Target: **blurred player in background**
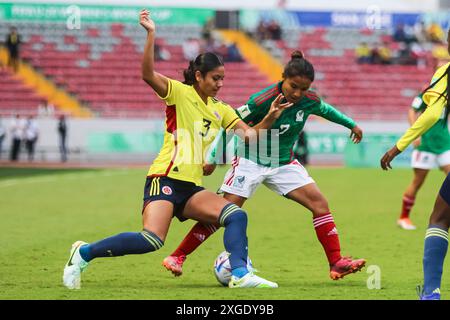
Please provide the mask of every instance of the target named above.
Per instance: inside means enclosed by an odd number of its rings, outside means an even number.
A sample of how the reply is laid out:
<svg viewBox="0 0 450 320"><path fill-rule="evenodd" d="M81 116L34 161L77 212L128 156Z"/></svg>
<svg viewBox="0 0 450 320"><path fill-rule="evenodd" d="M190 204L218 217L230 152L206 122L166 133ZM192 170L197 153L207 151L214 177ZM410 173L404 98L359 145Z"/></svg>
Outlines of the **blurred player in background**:
<svg viewBox="0 0 450 320"><path fill-rule="evenodd" d="M0 116L0 160L2 157L3 147L3 143L4 139L6 136L6 130L2 123L2 120Z"/></svg>
<svg viewBox="0 0 450 320"><path fill-rule="evenodd" d="M66 144L67 140L67 136L68 128L65 115L63 114L59 116L57 127L57 128L59 139L59 147L61 159L61 162L66 162L67 160L68 149Z"/></svg>
<svg viewBox="0 0 450 320"><path fill-rule="evenodd" d="M11 122L9 128L10 133L11 137L10 154L10 161L18 161L19 159L20 151L24 134L24 128L25 124L23 120L18 113L15 117Z"/></svg>
<svg viewBox="0 0 450 320"><path fill-rule="evenodd" d="M7 35L5 43L8 51L9 56L8 61L8 66L15 72L17 72L19 67L21 37L18 33L16 27L11 27L10 29L10 33Z"/></svg>
<svg viewBox="0 0 450 320"><path fill-rule="evenodd" d="M440 290L443 266L448 247L448 230L450 226L450 173L445 179L437 196L426 233L425 237L423 261L424 283L422 288L418 287L419 296L421 300L440 300ZM431 85L424 90L423 99L425 103L428 107L392 148L381 158L380 163L383 170L387 170L391 168L391 161L406 148L411 143L426 132L442 118L446 124L450 110L449 100L450 92L450 63L448 63L438 69L432 78ZM447 49L450 54L450 28L447 34Z"/></svg>
<svg viewBox="0 0 450 320"><path fill-rule="evenodd" d="M246 105L236 110L242 120L250 125L257 123L266 116L271 104L281 92L294 106L283 113L271 128L278 135L279 143L278 158L275 164L267 161L260 153L255 154L248 150L239 153L232 161L232 167L226 174L221 190L224 194L224 198L240 207L251 197L257 188L262 183L275 192L302 205L311 211L313 216L313 225L327 257L330 268L330 277L334 280L340 279L346 275L360 270L366 264L364 259L353 259L341 256L341 251L338 233L328 203L315 182L309 175L306 169L294 158L292 149L307 119L311 114L320 116L328 120L346 127L351 130L350 137L354 143L359 143L363 135L362 131L351 118L346 116L319 98L315 92L309 90L314 78L314 69L311 63L303 57L303 53L294 51L283 72L283 80L251 96ZM176 276L182 275L182 266L187 256L221 226L217 224L205 224L197 223L175 251L163 260L163 265ZM215 167L210 159L209 164L205 165L205 175L211 174ZM268 145L267 150L274 150ZM267 138L268 144L272 138Z"/></svg>
<svg viewBox="0 0 450 320"><path fill-rule="evenodd" d="M33 116L29 116L26 121L24 131L24 138L25 146L27 153L28 157L28 161L33 161L34 159L35 150L36 144L39 138L39 129L36 121Z"/></svg>
<svg viewBox="0 0 450 320"><path fill-rule="evenodd" d="M411 165L414 171L414 177L403 195L402 210L397 223L402 229L409 230L415 230L416 228L410 220L410 213L415 202L416 196L424 182L428 174L429 170L436 168L440 169L447 175L450 171L450 135L448 129L447 122L443 117L434 125L420 137L413 142L415 148L412 154L411 161ZM411 126L416 121L420 114L426 110L426 105L423 100L423 93L420 93L413 101L410 109L408 112L408 119Z"/></svg>
<svg viewBox="0 0 450 320"><path fill-rule="evenodd" d="M259 131L251 128L239 118L230 106L214 98L223 85L224 75L224 67L222 62L214 53L206 53L198 56L184 72L184 83L166 77L154 70L154 44L156 27L147 10L141 10L140 15L140 24L147 30L147 37L142 65L142 78L166 104L166 128L163 147L149 170L144 190L144 202L142 212L143 231L139 232L126 232L90 244L80 241L75 242L72 246L70 257L64 269L63 284L70 289L79 289L81 285L81 274L93 259L101 257L111 257L132 254L142 254L158 250L163 246L173 215L180 220L193 219L208 224L218 224L225 227L224 240L225 249L231 253L230 262L232 269L232 276L229 284L230 288L263 287L277 288L277 284L266 280L255 275L247 270L247 259L248 255L246 229L247 225L247 215L241 208L212 192L206 190L201 186L203 171L202 167L204 151L214 140L219 128L241 130L243 139L247 141ZM283 95L278 95L271 105L269 113L255 128L269 128L272 124L291 103L280 103Z"/></svg>

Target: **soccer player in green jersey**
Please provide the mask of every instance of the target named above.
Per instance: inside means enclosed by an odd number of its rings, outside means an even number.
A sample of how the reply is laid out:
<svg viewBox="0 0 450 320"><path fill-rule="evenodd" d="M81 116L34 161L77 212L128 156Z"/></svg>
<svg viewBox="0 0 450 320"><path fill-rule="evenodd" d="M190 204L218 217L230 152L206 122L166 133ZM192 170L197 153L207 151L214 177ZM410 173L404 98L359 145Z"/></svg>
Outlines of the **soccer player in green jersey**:
<svg viewBox="0 0 450 320"><path fill-rule="evenodd" d="M400 227L406 230L415 230L416 228L411 221L409 217L413 206L415 202L415 198L426 178L429 170L438 167L447 175L450 171L450 135L448 129L447 122L444 118L443 113L437 123L433 126L419 138L412 142L415 148L412 154L411 161L411 165L414 171L414 175L413 179L407 188L403 196L401 215L397 222ZM408 114L409 121L411 126L415 122L420 114L426 110L426 105L423 100L423 93L420 93L413 101Z"/></svg>
<svg viewBox="0 0 450 320"><path fill-rule="evenodd" d="M246 105L237 109L238 116L249 125L255 125L265 117L273 100L282 92L287 101L294 104L290 109L286 110L272 126L267 138L267 150L270 154L261 153L261 145L259 141L256 149L240 143L238 149L238 155L232 159L232 166L225 176L221 190L224 194L225 199L241 207L261 183L277 193L300 204L310 210L313 216L313 223L318 239L321 243L327 256L330 268L330 277L334 280L340 279L346 275L360 270L366 264L364 259L353 259L341 256L339 237L328 203L313 179L309 175L307 171L293 156L292 148L310 115L316 115L346 127L351 130L350 137L354 143L359 143L363 135L362 131L351 118L346 116L319 98L317 94L309 89L314 79L314 69L311 63L303 57L301 52L295 51L284 69L283 80L251 96ZM176 276L182 275L182 267L187 255L193 251L220 226L211 224L207 225L198 223L192 229L177 249L169 256L164 259L163 265ZM206 175L211 174L215 166L208 160L204 170Z"/></svg>
<svg viewBox="0 0 450 320"><path fill-rule="evenodd" d="M423 269L424 279L423 288L418 287L419 296L421 300L440 300L440 288L444 262L448 247L448 231L450 227L450 174L448 174L442 185L436 199L433 210L429 219L429 224L425 235L423 261ZM423 99L427 106L426 110L422 114L389 151L384 154L380 161L380 164L383 170L391 169L391 163L394 158L404 150L414 141L419 137L424 135L431 128L443 117L443 122L447 121L450 110L449 95L450 97L450 62L439 68L434 75L429 86L424 90ZM450 28L447 37L449 55L450 53Z"/></svg>

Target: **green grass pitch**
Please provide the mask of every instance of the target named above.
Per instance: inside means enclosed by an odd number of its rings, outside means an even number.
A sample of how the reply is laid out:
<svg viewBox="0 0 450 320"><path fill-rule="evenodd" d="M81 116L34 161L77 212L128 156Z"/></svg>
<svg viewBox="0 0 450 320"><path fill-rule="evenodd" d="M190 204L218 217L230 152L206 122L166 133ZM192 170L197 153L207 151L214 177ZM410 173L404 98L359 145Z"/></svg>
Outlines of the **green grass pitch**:
<svg viewBox="0 0 450 320"><path fill-rule="evenodd" d="M343 254L367 258L366 268L339 281L329 279L327 261L313 229L311 215L305 208L281 197L261 186L254 197L247 202L245 208L249 215L249 254L260 275L279 283L279 289L243 290L230 290L219 285L214 278L212 267L215 258L223 249L221 229L186 260L183 277L175 278L161 266L162 259L176 247L194 222L188 221L181 223L174 219L164 246L160 251L148 254L95 260L83 275L81 290L71 291L62 286L62 272L72 243L76 240L94 241L120 232L141 230L142 193L147 169L107 169L85 170L18 169L2 168L0 172L0 299L240 299L416 299L415 286L422 283L422 263L423 241L428 219L438 190L444 178L443 173L432 171L417 199L411 218L419 226L417 231L401 231L395 224L400 209L402 194L412 176L412 170L401 169L385 172L379 169L312 168L308 169L328 200L338 228ZM225 168L221 168L204 183L211 190L216 190L222 180ZM442 299L450 298L450 270L444 266ZM368 283L373 284L378 271L381 288L368 289Z"/></svg>

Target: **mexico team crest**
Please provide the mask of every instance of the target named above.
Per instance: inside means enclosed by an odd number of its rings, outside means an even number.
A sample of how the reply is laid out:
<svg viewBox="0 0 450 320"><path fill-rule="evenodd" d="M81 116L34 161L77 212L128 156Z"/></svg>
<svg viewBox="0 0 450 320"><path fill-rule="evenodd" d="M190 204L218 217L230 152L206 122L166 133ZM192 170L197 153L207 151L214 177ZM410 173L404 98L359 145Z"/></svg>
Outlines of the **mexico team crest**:
<svg viewBox="0 0 450 320"><path fill-rule="evenodd" d="M166 195L171 195L173 193L172 189L168 186L163 186L162 188L162 192Z"/></svg>
<svg viewBox="0 0 450 320"><path fill-rule="evenodd" d="M236 176L236 178L234 180L233 187L240 188L242 189L244 187L245 177L246 176Z"/></svg>

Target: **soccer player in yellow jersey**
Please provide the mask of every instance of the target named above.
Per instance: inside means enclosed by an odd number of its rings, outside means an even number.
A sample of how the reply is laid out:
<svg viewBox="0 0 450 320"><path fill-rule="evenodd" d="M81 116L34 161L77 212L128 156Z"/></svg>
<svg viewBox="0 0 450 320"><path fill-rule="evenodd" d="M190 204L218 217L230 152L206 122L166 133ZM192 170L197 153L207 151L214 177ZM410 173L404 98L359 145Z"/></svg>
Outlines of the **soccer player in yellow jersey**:
<svg viewBox="0 0 450 320"><path fill-rule="evenodd" d="M410 220L410 214L415 202L416 196L425 181L430 170L437 167L447 175L450 171L450 134L446 119L442 116L432 127L419 138L413 142L414 148L411 158L411 164L414 173L412 181L410 182L403 195L400 219L397 220L397 224L403 229L408 230L415 230L416 228ZM427 107L422 98L423 93L421 92L413 101L411 107L408 112L408 120L412 125L418 117Z"/></svg>
<svg viewBox="0 0 450 320"><path fill-rule="evenodd" d="M276 288L278 285L255 275L247 269L247 258L248 254L246 230L247 226L247 215L242 209L214 193L206 190L202 187L203 159L206 149L214 140L220 128L228 130L233 128L246 142L258 134L258 129L268 129L286 108L290 107L293 103L281 103L283 97L281 93L272 104L268 115L255 126L251 128L241 120L230 106L214 98L223 85L224 75L223 62L213 53L202 54L189 64L189 68L184 71L184 83L165 77L154 70L154 54L155 24L149 17L149 11L143 9L140 13L140 24L147 30L147 37L142 65L142 76L144 80L166 104L166 127L163 147L151 166L149 170L144 190L144 201L142 213L143 228L142 232L126 232L89 244L82 241L75 242L72 246L69 259L64 269L63 284L70 289L79 289L81 285L81 274L91 260L101 257L123 256L129 254L141 254L159 250L163 246L173 215L180 220L192 219L206 223L218 223L225 227L224 238L225 249L229 252L232 275L229 288L263 287Z"/></svg>
<svg viewBox="0 0 450 320"><path fill-rule="evenodd" d="M448 174L442 185L434 205L432 213L429 220L429 225L425 237L423 263L424 281L423 288L418 287L419 296L421 300L440 300L440 289L444 259L446 255L448 246L448 230L450 226L450 174ZM385 170L391 168L390 162L411 143L423 134L442 118L447 121L450 110L449 100L450 92L450 63L448 63L438 69L434 75L430 86L424 90L423 99L427 106L427 108L422 114L391 149L381 158L381 167ZM450 54L450 28L447 35L448 51Z"/></svg>

